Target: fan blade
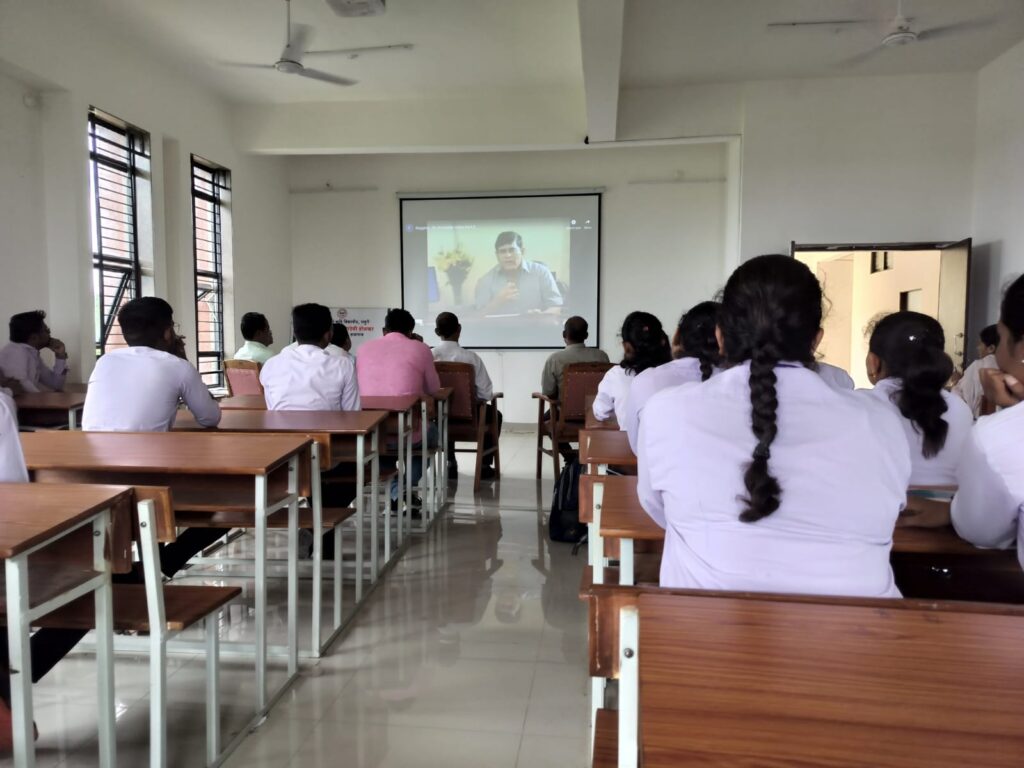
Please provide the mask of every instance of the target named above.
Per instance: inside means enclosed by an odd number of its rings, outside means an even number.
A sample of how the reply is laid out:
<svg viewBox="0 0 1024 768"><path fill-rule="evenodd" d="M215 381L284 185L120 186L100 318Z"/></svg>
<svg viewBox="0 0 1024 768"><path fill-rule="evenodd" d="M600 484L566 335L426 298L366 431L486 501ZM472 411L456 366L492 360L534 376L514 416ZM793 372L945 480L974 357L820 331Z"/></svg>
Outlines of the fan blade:
<svg viewBox="0 0 1024 768"><path fill-rule="evenodd" d="M963 33L970 32L991 27L998 21L997 17L987 17L987 18L936 27L918 32L918 41L928 42L929 41L951 37Z"/></svg>
<svg viewBox="0 0 1024 768"><path fill-rule="evenodd" d="M869 60L885 49L885 46L877 46L853 57L843 60L838 63L838 67L848 68L858 66Z"/></svg>
<svg viewBox="0 0 1024 768"><path fill-rule="evenodd" d="M235 68L254 69L263 69L272 70L276 68L272 65L240 62L227 61L218 61L217 63L222 66Z"/></svg>
<svg viewBox="0 0 1024 768"><path fill-rule="evenodd" d="M281 54L280 58L301 63L303 56L308 44L312 30L309 25L299 24L294 24L291 29L290 42L286 45Z"/></svg>
<svg viewBox="0 0 1024 768"><path fill-rule="evenodd" d="M885 22L875 19L843 19L839 20L826 20L773 22L766 25L768 29L775 28L818 27L830 27L846 25L879 24Z"/></svg>
<svg viewBox="0 0 1024 768"><path fill-rule="evenodd" d="M305 67L295 73L300 76L341 86L350 86L354 85L359 81L341 77Z"/></svg>
<svg viewBox="0 0 1024 768"><path fill-rule="evenodd" d="M305 51L305 55L312 56L337 55L358 56L363 54L392 51L405 50L411 50L415 47L410 43L396 44L342 49L322 50L311 50Z"/></svg>

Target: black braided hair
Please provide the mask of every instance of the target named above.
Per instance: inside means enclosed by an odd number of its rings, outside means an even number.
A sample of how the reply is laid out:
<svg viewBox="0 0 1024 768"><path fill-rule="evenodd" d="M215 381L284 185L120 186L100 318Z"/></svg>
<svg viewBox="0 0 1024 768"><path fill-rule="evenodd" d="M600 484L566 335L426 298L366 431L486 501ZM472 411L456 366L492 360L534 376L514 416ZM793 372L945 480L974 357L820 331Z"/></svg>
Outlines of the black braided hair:
<svg viewBox="0 0 1024 768"><path fill-rule="evenodd" d="M775 512L780 507L782 488L770 471L771 447L777 435L777 413L778 407L776 365L783 360L810 365L813 361L813 347L821 326L823 297L819 282L806 265L790 257L781 255L764 255L747 261L734 271L724 288L718 324L723 334L725 361L732 365L750 361L749 381L752 431L757 440L751 463L745 468L744 481L747 493L739 520L751 524Z"/></svg>
<svg viewBox="0 0 1024 768"><path fill-rule="evenodd" d="M630 313L623 322L621 336L624 344L629 343L632 349L622 360L621 367L636 374L667 362L671 359L670 345L661 323L658 318L647 312L636 311Z"/></svg>
<svg viewBox="0 0 1024 768"><path fill-rule="evenodd" d="M927 458L936 456L944 447L948 432L948 423L942 418L948 408L941 392L954 372L954 364L945 351L945 338L942 326L935 318L917 312L903 311L887 315L876 324L869 341L869 351L880 359L884 376L902 379L902 385L894 400L902 415L909 420L923 437L923 455Z"/></svg>
<svg viewBox="0 0 1024 768"><path fill-rule="evenodd" d="M683 315L678 324L678 337L682 350L682 357L693 357L699 361L703 382L710 378L714 368L720 361L720 352L715 332L720 304L713 301L707 301L695 305Z"/></svg>
<svg viewBox="0 0 1024 768"><path fill-rule="evenodd" d="M1010 341L1015 344L1024 339L1024 276L1020 276L1006 289L1001 306L1000 323L1009 331Z"/></svg>

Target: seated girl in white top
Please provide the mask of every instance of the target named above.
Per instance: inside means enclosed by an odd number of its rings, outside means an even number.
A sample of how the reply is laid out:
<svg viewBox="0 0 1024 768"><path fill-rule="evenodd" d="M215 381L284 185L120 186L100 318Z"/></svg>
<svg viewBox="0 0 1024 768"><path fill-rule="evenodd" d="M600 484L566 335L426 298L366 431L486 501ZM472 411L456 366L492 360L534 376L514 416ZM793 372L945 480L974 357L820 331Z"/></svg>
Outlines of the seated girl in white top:
<svg viewBox="0 0 1024 768"><path fill-rule="evenodd" d="M695 306L682 316L672 342L672 352L675 359L665 364L644 371L636 376L631 385L625 409L624 421L619 420L620 428L627 430L631 449L636 452L640 417L646 403L656 393L667 388L684 384L705 381L712 376L720 359L718 342L715 333L719 303L708 300Z"/></svg>
<svg viewBox="0 0 1024 768"><path fill-rule="evenodd" d="M871 335L866 363L868 378L875 385L871 392L902 416L902 423L911 452L911 486L954 486L962 452L973 422L971 410L959 397L943 390L953 373L953 362L945 351L945 338L942 326L936 319L920 313L906 311L890 314L878 322Z"/></svg>
<svg viewBox="0 0 1024 768"><path fill-rule="evenodd" d="M998 325L999 343L995 354L999 369L982 371L981 379L987 400L1004 410L982 418L976 423L967 442L959 474L959 489L952 503L952 521L959 535L979 546L1009 548L1016 543L1019 560L1024 567L1024 526L1020 523L1024 512L1024 451L1021 446L1024 435L1024 276L1012 283L1004 296Z"/></svg>
<svg viewBox="0 0 1024 768"><path fill-rule="evenodd" d="M870 395L834 388L813 370L813 352L821 335L822 291L817 279L805 265L787 256L762 256L746 262L733 273L724 290L718 332L727 369L698 386L685 385L662 391L649 400L641 417L638 459L638 494L643 507L666 532L660 584L666 587L884 597L899 597L889 562L894 526L904 502L911 469L908 445L897 413Z"/></svg>
<svg viewBox="0 0 1024 768"><path fill-rule="evenodd" d="M614 413L621 430L625 430L626 408L630 387L634 377L646 370L670 362L669 342L660 321L653 314L637 311L629 314L624 321L621 332L624 355L620 364L608 370L600 384L593 405L594 416L601 421L609 419Z"/></svg>
<svg viewBox="0 0 1024 768"><path fill-rule="evenodd" d="M994 355L999 342L998 329L996 325L991 325L983 328L979 335L979 340L976 347L977 353L977 359L969 365L960 379L952 388L952 392L962 398L970 408L976 420L981 414L983 392L981 378L981 371L987 369L998 369L998 364Z"/></svg>

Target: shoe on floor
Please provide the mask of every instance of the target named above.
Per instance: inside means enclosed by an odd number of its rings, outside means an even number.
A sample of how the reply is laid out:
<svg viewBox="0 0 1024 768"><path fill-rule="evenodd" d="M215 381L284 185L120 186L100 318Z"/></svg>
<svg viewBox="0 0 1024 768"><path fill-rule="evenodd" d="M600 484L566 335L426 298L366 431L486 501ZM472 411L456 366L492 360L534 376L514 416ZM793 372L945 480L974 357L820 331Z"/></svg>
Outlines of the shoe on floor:
<svg viewBox="0 0 1024 768"><path fill-rule="evenodd" d="M494 480L497 476L497 472L493 466L483 466L481 469L481 480Z"/></svg>

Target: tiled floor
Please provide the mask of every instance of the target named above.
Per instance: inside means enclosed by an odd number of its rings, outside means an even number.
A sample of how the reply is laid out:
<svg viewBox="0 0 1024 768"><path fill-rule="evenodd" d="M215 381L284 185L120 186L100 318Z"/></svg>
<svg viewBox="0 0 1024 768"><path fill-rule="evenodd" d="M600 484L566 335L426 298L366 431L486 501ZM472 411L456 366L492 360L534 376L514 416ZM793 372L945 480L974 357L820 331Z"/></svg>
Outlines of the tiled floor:
<svg viewBox="0 0 1024 768"><path fill-rule="evenodd" d="M467 471L474 457L462 454L461 482L450 512L427 536L419 537L370 598L354 625L321 661L303 663L302 676L259 729L249 735L226 764L231 768L314 768L318 766L512 767L579 766L586 764L587 699L585 606L576 598L585 552L573 558L567 545L549 543L543 523L551 488L550 466L540 484L534 478L533 435L511 433L502 438L504 478L474 500ZM69 657L35 688L37 721L40 731L39 766L95 766L94 660L84 652ZM203 656L172 656L169 684L170 765L191 768L203 765ZM146 659L120 656L117 665L119 766L147 766L148 720ZM227 659L222 677L225 733L236 732L244 724L253 689L251 666ZM224 624L224 636L244 637L251 624L250 600L242 600ZM308 611L301 611L300 637L308 633ZM282 627L271 627L272 643Z"/></svg>

